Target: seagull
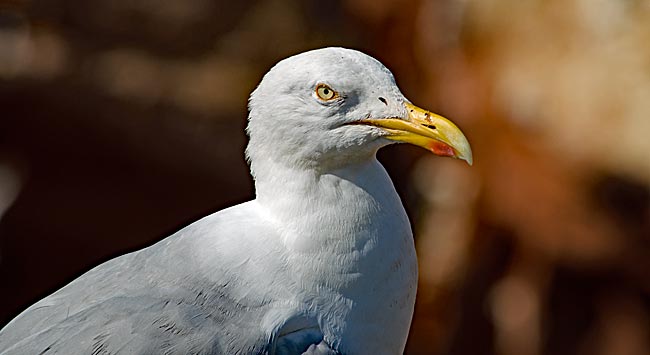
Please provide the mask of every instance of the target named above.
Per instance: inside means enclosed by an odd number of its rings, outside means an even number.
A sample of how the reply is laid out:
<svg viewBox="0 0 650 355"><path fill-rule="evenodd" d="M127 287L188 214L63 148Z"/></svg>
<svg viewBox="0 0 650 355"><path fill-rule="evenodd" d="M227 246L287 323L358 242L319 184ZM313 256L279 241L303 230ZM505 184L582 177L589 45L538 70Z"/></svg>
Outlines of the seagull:
<svg viewBox="0 0 650 355"><path fill-rule="evenodd" d="M354 49L322 48L298 54L278 62L265 76L250 96L247 132L250 139L245 153L255 182L256 199L217 212L199 220L151 246L104 262L22 312L0 331L0 354L323 354L403 354L413 313L417 284L417 262L410 222L388 175L376 158L377 150L392 143L407 142L437 154L463 160L472 165L471 145L457 126L445 118L411 104L400 91L391 72L377 60Z"/></svg>

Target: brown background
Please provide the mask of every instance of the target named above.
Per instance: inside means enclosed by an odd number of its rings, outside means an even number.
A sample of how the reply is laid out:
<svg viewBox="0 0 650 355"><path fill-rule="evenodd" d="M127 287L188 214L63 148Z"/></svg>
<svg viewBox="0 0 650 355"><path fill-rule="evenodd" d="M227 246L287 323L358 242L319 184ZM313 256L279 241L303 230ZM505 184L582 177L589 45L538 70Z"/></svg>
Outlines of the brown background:
<svg viewBox="0 0 650 355"><path fill-rule="evenodd" d="M650 354L650 116L650 5L645 1L553 0L549 1L413 0L314 1L104 0L0 1L0 326L29 305L104 260L150 244L208 213L253 198L252 183L243 156L247 96L267 69L281 58L312 48L334 45L358 48L378 58L393 71L403 92L414 102L451 118L465 131L473 147L476 165L470 168L455 160L437 158L410 146L389 147L379 154L396 184L413 222L421 268L417 309L406 354L500 354L505 355Z"/></svg>

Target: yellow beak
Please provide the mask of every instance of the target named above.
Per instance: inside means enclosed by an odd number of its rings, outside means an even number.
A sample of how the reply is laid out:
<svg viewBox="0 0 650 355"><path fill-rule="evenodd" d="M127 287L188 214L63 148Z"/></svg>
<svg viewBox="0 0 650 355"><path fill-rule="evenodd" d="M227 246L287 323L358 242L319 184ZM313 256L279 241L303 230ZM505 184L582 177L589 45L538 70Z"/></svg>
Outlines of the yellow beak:
<svg viewBox="0 0 650 355"><path fill-rule="evenodd" d="M448 156L464 160L471 166L473 161L471 148L466 138L459 128L449 120L441 116L418 107L410 103L405 103L409 116L405 119L396 118L380 119L368 119L362 120L358 123L371 125L384 129L388 134L385 138L396 141L413 144L424 148L440 156Z"/></svg>

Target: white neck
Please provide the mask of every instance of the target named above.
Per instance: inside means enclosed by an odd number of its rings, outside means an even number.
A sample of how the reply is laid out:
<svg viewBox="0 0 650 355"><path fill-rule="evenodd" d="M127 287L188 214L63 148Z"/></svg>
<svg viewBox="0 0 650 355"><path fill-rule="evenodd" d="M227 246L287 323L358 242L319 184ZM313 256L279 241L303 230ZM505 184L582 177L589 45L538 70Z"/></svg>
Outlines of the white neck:
<svg viewBox="0 0 650 355"><path fill-rule="evenodd" d="M324 173L308 169L291 169L280 167L262 175L265 179L256 181L257 200L270 214L271 218L283 226L285 241L290 246L307 252L311 247L323 250L323 244L333 240L339 248L360 249L365 240L356 240L356 236L378 235L377 229L383 227L382 219L400 217L402 223L399 228L406 227L410 228L400 200L385 169L374 157L331 172ZM308 231L327 230L327 235L319 234L320 240L314 240ZM343 215L339 211L350 211Z"/></svg>

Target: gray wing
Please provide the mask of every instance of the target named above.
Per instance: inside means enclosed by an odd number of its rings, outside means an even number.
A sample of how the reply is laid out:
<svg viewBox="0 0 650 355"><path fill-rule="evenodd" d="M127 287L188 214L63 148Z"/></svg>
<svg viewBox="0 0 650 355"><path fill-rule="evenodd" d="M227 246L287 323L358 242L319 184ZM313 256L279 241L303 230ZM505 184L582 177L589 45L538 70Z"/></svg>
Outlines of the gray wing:
<svg viewBox="0 0 650 355"><path fill-rule="evenodd" d="M249 259L243 259L237 266L232 263L241 256L228 255L230 259L210 265L204 262L200 250L209 248L215 239L221 239L221 234L265 233L264 228L251 221L244 230L236 224L223 223L224 219L250 214L241 207L239 212L234 208L209 216L174 235L148 248L113 259L91 270L58 291L35 304L19 315L0 331L0 354L249 354L265 353L269 351L269 337L260 326L262 317L270 301L258 295L241 291L247 281L240 281L236 268L245 266Z"/></svg>
<svg viewBox="0 0 650 355"><path fill-rule="evenodd" d="M238 329L246 329L255 323L255 313L239 305L222 293L213 295L221 301L208 305L201 291L174 289L171 293L153 292L153 286L142 276L127 278L122 275L104 280L103 286L98 290L87 283L112 273L118 273L117 264L124 264L125 260L118 259L94 270L53 295L34 305L9 324L0 334L1 354L35 354L48 353L71 354L223 354L236 353L239 348L247 348L246 353L257 353L263 351L264 339L259 336L251 339L256 329L252 329L244 336L236 333ZM141 283L144 287L138 292L125 292L124 283ZM111 296L101 295L105 299L93 300L101 291L110 292ZM221 308L213 306L220 303ZM90 292L84 289L88 285Z"/></svg>

